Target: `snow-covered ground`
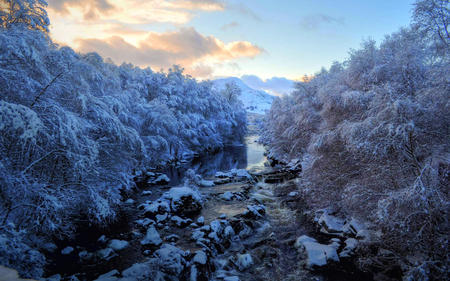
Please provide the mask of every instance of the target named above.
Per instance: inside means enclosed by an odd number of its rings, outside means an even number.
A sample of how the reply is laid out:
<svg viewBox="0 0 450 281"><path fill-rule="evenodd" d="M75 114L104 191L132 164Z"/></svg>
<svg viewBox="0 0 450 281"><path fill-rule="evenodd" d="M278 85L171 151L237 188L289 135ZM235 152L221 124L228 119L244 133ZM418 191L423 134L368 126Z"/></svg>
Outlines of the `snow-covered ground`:
<svg viewBox="0 0 450 281"><path fill-rule="evenodd" d="M246 110L253 113L265 114L266 110L269 110L273 101L275 98L275 96L271 95L266 92L261 90L257 90L253 89L246 85L243 81L238 78L234 77L228 77L230 78L218 79L213 81L214 85L214 89L219 90L219 91L225 89L225 85L228 83L235 82L238 87L242 90L242 92L239 98L243 103Z"/></svg>

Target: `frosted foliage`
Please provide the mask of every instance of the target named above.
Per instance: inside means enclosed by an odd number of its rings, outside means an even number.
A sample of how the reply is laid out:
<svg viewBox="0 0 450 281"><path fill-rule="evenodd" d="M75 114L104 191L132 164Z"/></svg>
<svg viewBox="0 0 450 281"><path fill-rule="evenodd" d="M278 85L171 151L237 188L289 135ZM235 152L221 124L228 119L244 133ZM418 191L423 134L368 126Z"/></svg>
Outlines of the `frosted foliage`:
<svg viewBox="0 0 450 281"><path fill-rule="evenodd" d="M0 132L3 137L10 135L18 135L19 138L25 140L30 139L34 139L39 131L44 127L41 121L38 117L36 113L27 107L20 105L8 103L4 101L0 101Z"/></svg>
<svg viewBox="0 0 450 281"><path fill-rule="evenodd" d="M129 64L118 66L95 53L77 54L71 48L54 45L45 33L45 24L35 28L25 18L16 24L3 21L8 15L1 9L0 46L0 183L0 235L4 233L3 226L12 223L19 229L26 230L24 243L34 249L40 250L39 246L53 239L73 236L77 220L80 216L89 224L105 225L116 219L116 212L122 203L121 191L134 187L133 170L164 165L185 155L213 150L239 138L245 131L246 114L241 104L228 101L219 93L212 90L210 82L199 82L184 74L181 66L175 66L166 73L139 68ZM45 11L34 7L44 7L44 1L36 0L9 1L5 3L18 3L25 8L46 17ZM37 271L43 265L36 264ZM28 241L39 241L33 244Z"/></svg>
<svg viewBox="0 0 450 281"><path fill-rule="evenodd" d="M360 217L371 225L383 247L392 250L402 261L410 280L423 280L423 271L435 277L429 279L442 279L450 266L448 257L450 236L450 197L448 192L450 163L450 115L448 83L450 70L448 62L449 38L445 32L449 18L448 1L416 1L414 26L402 29L385 37L379 45L372 39L365 40L358 49L351 50L348 60L343 63L335 62L329 70L324 69L296 84L296 90L290 95L275 99L270 110L266 116L262 141L268 145L270 157L286 163L295 158L302 159L303 176L299 182L301 193L312 206L319 208L332 206L355 217ZM368 264L385 263L382 257L370 254L367 249L360 261L363 268ZM398 266L397 262L392 261L389 266ZM437 17L445 20L436 22Z"/></svg>

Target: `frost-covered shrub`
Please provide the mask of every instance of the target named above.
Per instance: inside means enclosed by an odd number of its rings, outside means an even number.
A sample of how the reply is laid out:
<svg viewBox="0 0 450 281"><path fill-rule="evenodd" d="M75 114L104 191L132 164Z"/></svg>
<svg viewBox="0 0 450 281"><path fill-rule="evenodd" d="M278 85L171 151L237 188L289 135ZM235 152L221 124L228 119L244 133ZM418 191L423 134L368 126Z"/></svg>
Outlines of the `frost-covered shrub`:
<svg viewBox="0 0 450 281"><path fill-rule="evenodd" d="M184 76L181 66L175 66L166 73L154 72L150 68L142 69L129 64L118 66L95 53L78 54L68 47L58 48L45 33L38 31L44 29L31 26L24 27L26 19L17 25L6 22L4 10L0 11L0 128L0 227L13 223L19 232L25 230L29 239L20 242L29 246L31 241L48 238L73 236L77 221L103 225L115 219L117 207L122 204L121 192L134 186L132 171L139 168L160 166L189 154L214 150L240 137L245 131L246 114L241 104L226 99L219 93L212 91L210 81L199 82L189 76ZM44 1L32 1L25 9L38 5L43 6ZM26 3L20 0L9 3ZM23 271L17 263L14 267Z"/></svg>
<svg viewBox="0 0 450 281"><path fill-rule="evenodd" d="M45 264L45 256L35 249L31 248L27 240L25 231L16 231L13 225L5 225L0 227L0 265L17 269L23 277L34 278L42 277L44 272L43 267Z"/></svg>
<svg viewBox="0 0 450 281"><path fill-rule="evenodd" d="M336 63L329 70L323 69L313 77L297 84L296 90L289 96L276 100L266 118L263 139L269 146L269 156L285 161L295 158L303 158L303 175L299 186L311 207L319 208L332 206L351 216L364 218L374 232L372 243L394 253L398 260L366 251L359 264L365 270L383 271L401 265L411 280L423 280L425 275L437 280L443 277L450 264L447 245L450 240L450 195L448 191L448 174L446 168L450 158L450 115L448 83L449 79L448 64L449 58L446 52L436 51L432 38L421 36L416 29L405 28L383 39L379 46L372 40L364 41L360 49L351 50L348 60L342 64ZM371 267L374 264L383 264L384 268ZM421 6L430 1L418 1Z"/></svg>

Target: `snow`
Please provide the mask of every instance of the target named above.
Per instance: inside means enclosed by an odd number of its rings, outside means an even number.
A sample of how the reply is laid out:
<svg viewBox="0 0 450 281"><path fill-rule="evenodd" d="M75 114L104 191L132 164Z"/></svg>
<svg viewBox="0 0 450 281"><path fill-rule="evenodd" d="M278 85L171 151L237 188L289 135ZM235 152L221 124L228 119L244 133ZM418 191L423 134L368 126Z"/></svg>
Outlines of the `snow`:
<svg viewBox="0 0 450 281"><path fill-rule="evenodd" d="M237 257L237 262L239 270L243 270L248 269L252 264L253 266L253 260L250 254L238 254Z"/></svg>
<svg viewBox="0 0 450 281"><path fill-rule="evenodd" d="M226 277L222 280L225 281L238 281L240 280L238 276L228 276L230 277Z"/></svg>
<svg viewBox="0 0 450 281"><path fill-rule="evenodd" d="M207 261L207 257L205 252L201 251L196 251L196 253L193 259L193 262L196 263L200 264L205 265Z"/></svg>
<svg viewBox="0 0 450 281"><path fill-rule="evenodd" d="M151 226L147 231L147 233L145 239L141 241L141 244L144 245L158 246L158 245L162 244L162 241L160 236L154 226Z"/></svg>
<svg viewBox="0 0 450 281"><path fill-rule="evenodd" d="M304 235L297 238L295 245L298 248L302 249L302 248L306 251L307 257L306 265L308 269L314 266L321 266L326 265L329 260L337 261L338 263L339 259L337 252L337 248L339 247L339 243L335 242L331 245L325 245L317 243L315 239Z"/></svg>
<svg viewBox="0 0 450 281"><path fill-rule="evenodd" d="M165 213L161 215L156 215L156 219L157 223L163 222L167 220L168 216L168 213Z"/></svg>
<svg viewBox="0 0 450 281"><path fill-rule="evenodd" d="M185 252L172 245L168 244L164 244L156 251L153 256L157 259L157 262L160 267L164 269L164 272L171 274L178 275L183 271L184 267L185 261L183 257L187 255Z"/></svg>
<svg viewBox="0 0 450 281"><path fill-rule="evenodd" d="M67 255L71 253L74 249L73 247L69 246L65 248L60 252L64 255Z"/></svg>
<svg viewBox="0 0 450 281"><path fill-rule="evenodd" d="M275 96L271 95L264 91L260 90L256 90L251 88L244 83L241 79L234 77L222 79L217 79L213 81L214 89L219 91L225 89L225 84L233 82L242 90L241 94L238 98L242 101L247 112L265 114L267 110L269 110L273 101L275 98Z"/></svg>
<svg viewBox="0 0 450 281"><path fill-rule="evenodd" d="M198 184L202 187L211 187L215 185L214 182L215 181L201 180L200 184Z"/></svg>
<svg viewBox="0 0 450 281"><path fill-rule="evenodd" d="M184 197L193 196L191 197L199 201L201 198L201 196L199 192L194 190L191 188L184 186L186 187L175 187L170 189L168 193L165 197L171 199L173 203L174 202L180 201L182 197Z"/></svg>
<svg viewBox="0 0 450 281"><path fill-rule="evenodd" d="M102 259L107 259L109 257L114 254L114 252L112 248L106 248L104 249L98 250L97 253Z"/></svg>
<svg viewBox="0 0 450 281"><path fill-rule="evenodd" d="M113 250L118 251L123 249L129 245L129 242L123 240L113 239L108 245L108 247L112 248Z"/></svg>
<svg viewBox="0 0 450 281"><path fill-rule="evenodd" d="M227 201L231 201L234 196L234 194L232 192L228 191L224 193L219 196L222 199Z"/></svg>
<svg viewBox="0 0 450 281"><path fill-rule="evenodd" d="M113 270L109 272L99 276L98 278L93 281L114 281L118 279L115 275L117 275L120 273L116 270Z"/></svg>
<svg viewBox="0 0 450 281"><path fill-rule="evenodd" d="M229 238L234 236L235 234L235 233L232 227L231 226L227 226L226 228L225 226L224 232L224 236Z"/></svg>
<svg viewBox="0 0 450 281"><path fill-rule="evenodd" d="M124 204L129 205L130 205L134 204L134 200L133 199L129 199L125 201Z"/></svg>
<svg viewBox="0 0 450 281"><path fill-rule="evenodd" d="M200 225L203 225L205 220L203 216L201 216L197 219L197 223Z"/></svg>
<svg viewBox="0 0 450 281"><path fill-rule="evenodd" d="M141 195L143 196L147 196L152 194L152 191L148 190L144 190L146 191L143 191Z"/></svg>

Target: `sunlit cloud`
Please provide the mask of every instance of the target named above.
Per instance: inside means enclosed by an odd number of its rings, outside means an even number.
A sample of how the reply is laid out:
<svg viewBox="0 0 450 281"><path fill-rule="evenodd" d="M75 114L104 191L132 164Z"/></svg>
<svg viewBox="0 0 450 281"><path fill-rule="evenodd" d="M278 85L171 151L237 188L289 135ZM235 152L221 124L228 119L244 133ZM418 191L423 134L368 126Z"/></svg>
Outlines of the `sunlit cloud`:
<svg viewBox="0 0 450 281"><path fill-rule="evenodd" d="M141 67L150 66L158 71L161 68L166 69L177 63L188 69L193 73L202 73L202 77L209 76L213 73L209 65L227 62L235 59L246 58L252 58L266 52L261 48L248 42L241 41L226 43L212 36L205 36L199 33L193 28L181 28L177 31L161 33L149 32L144 40L140 41L137 46L129 43L120 36L114 36L104 39L77 39L78 50L82 52L97 52L105 58L110 57L115 63L130 62Z"/></svg>
<svg viewBox="0 0 450 281"><path fill-rule="evenodd" d="M286 93L289 93L294 90L294 85L295 81L288 79L284 77L273 77L269 79L262 79L255 75L245 75L241 77L242 81L252 88L260 90L263 90L275 95L282 95Z"/></svg>

